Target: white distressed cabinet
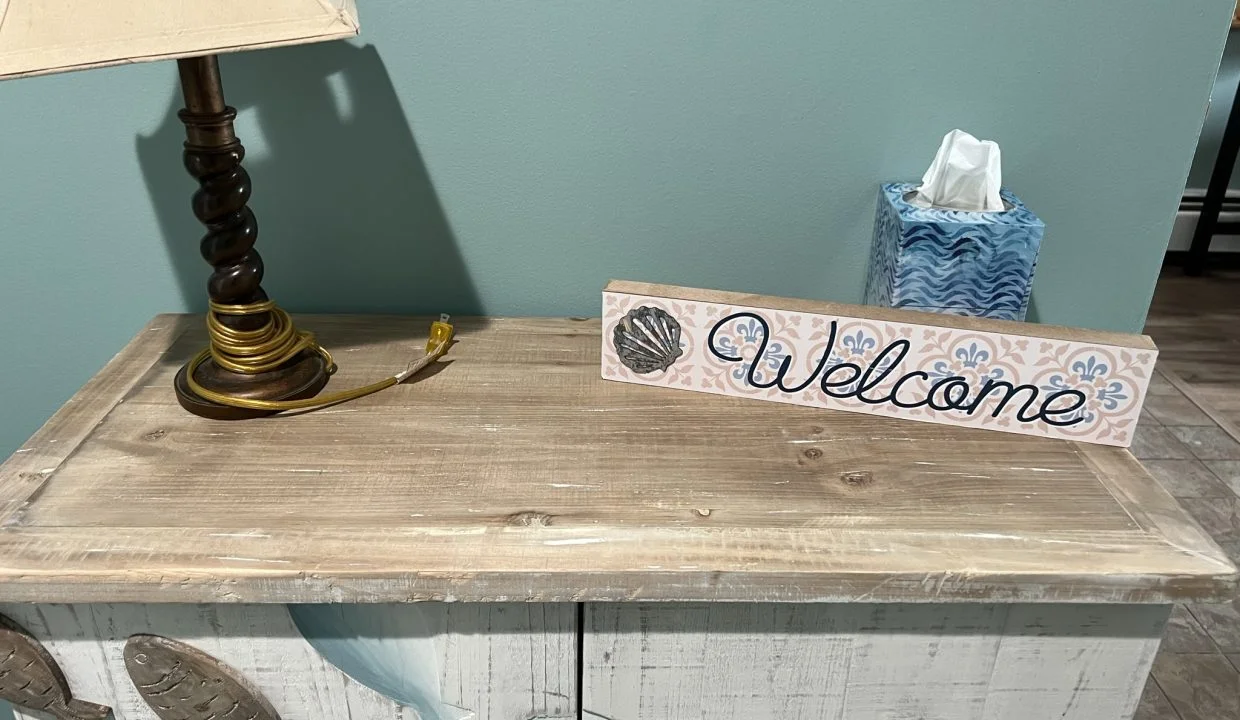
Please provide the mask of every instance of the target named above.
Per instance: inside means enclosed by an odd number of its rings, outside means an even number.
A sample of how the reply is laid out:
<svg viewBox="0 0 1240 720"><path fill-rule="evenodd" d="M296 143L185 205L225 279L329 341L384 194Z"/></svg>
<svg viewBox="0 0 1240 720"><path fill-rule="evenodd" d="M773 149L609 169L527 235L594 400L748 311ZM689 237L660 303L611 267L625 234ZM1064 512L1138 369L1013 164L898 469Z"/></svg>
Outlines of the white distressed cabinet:
<svg viewBox="0 0 1240 720"><path fill-rule="evenodd" d="M0 614L27 633L28 647L5 651L17 635L0 631L0 657L46 658L59 667L74 698L111 708L117 720L160 719L150 701L217 687L210 701L250 692L283 720L518 720L584 718L595 720L1129 720L1174 601L1223 599L1235 591L1236 569L1126 450L601 381L599 322L552 319L462 320L457 343L432 373L377 395L326 410L229 424L185 415L169 390L175 370L203 341L199 318L161 315L0 469ZM373 379L403 365L427 329L426 319L334 317L302 318L341 359L340 386ZM168 642L141 656L146 686L130 677L130 638L154 635ZM170 718L234 720L209 704ZM0 694L22 690L6 669L0 662ZM190 671L232 677L194 683Z"/></svg>
<svg viewBox="0 0 1240 720"><path fill-rule="evenodd" d="M989 720L1130 718L1136 708L1168 614L1166 607L1141 605L1008 604L633 604L589 605L584 643L584 704L587 719L708 717L717 720L853 718L983 719Z"/></svg>
<svg viewBox="0 0 1240 720"><path fill-rule="evenodd" d="M185 642L224 662L252 684L285 719L396 720L421 716L431 718L576 718L576 607L564 604L457 604L429 603L416 606L367 608L380 620L367 626L380 630L387 624L386 649L366 635L351 636L349 641L373 656L365 658L390 669L393 687L404 689L401 702L351 678L330 661L343 659L338 643L321 654L301 633L283 604L116 604L0 604L0 613L16 621L38 638L59 663L76 697L112 707L117 720L143 720L154 716L127 675L122 653L127 639L137 633L165 636ZM314 623L326 635L339 632L345 625ZM34 720L43 716L19 711L17 716ZM357 672L363 663L341 664ZM416 626L417 634L400 632Z"/></svg>

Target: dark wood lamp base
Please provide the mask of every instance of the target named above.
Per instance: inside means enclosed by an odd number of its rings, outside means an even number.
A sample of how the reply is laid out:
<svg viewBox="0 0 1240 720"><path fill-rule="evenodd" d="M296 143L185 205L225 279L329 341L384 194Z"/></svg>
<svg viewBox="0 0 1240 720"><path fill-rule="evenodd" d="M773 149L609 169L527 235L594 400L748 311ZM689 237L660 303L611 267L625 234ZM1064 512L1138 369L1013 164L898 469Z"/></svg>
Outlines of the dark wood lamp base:
<svg viewBox="0 0 1240 720"><path fill-rule="evenodd" d="M329 375L325 360L318 353L303 352L293 361L276 370L258 375L247 375L224 370L208 359L196 369L194 379L200 386L238 398L260 400L296 400L314 397L327 385ZM190 413L209 419L224 420L250 419L270 415L277 411L251 409L219 404L201 397L194 392L186 380L189 368L188 364L180 369L174 380L174 388L179 404Z"/></svg>
<svg viewBox="0 0 1240 720"><path fill-rule="evenodd" d="M183 156L186 169L201 185L193 197L193 213L208 229L200 244L201 256L214 267L207 286L211 301L222 306L249 306L269 300L261 285L264 269L260 254L253 247L258 235L258 223L247 204L251 194L251 180L242 165L244 148L234 133L235 109L225 105L216 55L177 60L185 107L179 114L187 133ZM246 374L224 369L209 359L195 369L194 381L210 391L242 399L263 400L292 400L313 397L327 384L330 373L322 354L305 350L277 368L255 374ZM243 419L269 415L276 411L241 408L216 403L199 396L188 386L186 365L177 375L174 385L179 404L193 414L212 419ZM265 327L272 321L269 311L240 314L217 314L218 321L232 331L254 331Z"/></svg>

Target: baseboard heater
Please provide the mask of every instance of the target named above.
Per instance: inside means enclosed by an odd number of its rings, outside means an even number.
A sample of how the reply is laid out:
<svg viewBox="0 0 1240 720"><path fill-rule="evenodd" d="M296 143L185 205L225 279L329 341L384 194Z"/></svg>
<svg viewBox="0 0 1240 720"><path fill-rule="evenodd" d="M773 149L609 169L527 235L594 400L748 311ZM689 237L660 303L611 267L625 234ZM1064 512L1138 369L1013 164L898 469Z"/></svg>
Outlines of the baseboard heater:
<svg viewBox="0 0 1240 720"><path fill-rule="evenodd" d="M1190 189L1185 190L1173 227L1168 248L1165 264L1172 265L1182 264L1183 256L1187 254L1200 213L1205 193L1204 189ZM1216 234L1211 245L1211 258L1217 255L1225 256L1240 253L1240 235ZM1240 190L1229 190L1225 199L1219 222L1240 222Z"/></svg>

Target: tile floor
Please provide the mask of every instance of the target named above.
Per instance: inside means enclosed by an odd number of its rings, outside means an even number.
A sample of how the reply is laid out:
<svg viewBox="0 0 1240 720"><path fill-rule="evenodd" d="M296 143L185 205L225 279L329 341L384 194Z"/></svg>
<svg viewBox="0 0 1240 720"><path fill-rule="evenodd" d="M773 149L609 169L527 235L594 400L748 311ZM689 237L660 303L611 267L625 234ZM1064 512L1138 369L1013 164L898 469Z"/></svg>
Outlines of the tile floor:
<svg viewBox="0 0 1240 720"><path fill-rule="evenodd" d="M1233 561L1240 561L1240 444L1217 423L1164 374L1154 380L1131 450L1154 476L1165 486L1229 554ZM1176 605L1135 720L1240 720L1240 596L1228 604Z"/></svg>
<svg viewBox="0 0 1240 720"><path fill-rule="evenodd" d="M1240 271L1216 271L1205 277L1186 278L1179 269L1169 268L1162 272L1144 330L1153 337L1160 350L1158 365L1188 382L1224 418L1240 427L1240 355L1236 352L1240 345ZM1164 413L1175 413L1177 408L1165 407ZM1181 409L1192 415L1194 411L1181 405Z"/></svg>

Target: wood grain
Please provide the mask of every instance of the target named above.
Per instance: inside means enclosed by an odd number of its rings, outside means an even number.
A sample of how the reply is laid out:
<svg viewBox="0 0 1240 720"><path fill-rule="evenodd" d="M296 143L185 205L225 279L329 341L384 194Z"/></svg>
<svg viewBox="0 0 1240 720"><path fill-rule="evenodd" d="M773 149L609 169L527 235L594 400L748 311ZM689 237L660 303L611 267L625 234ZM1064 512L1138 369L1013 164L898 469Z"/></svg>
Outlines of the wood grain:
<svg viewBox="0 0 1240 720"><path fill-rule="evenodd" d="M1139 606L1023 605L800 605L740 604L677 605L632 603L587 605L582 716L595 720L786 720L919 718L1009 720L1095 720L1132 717L1156 651L1167 608Z"/></svg>
<svg viewBox="0 0 1240 720"><path fill-rule="evenodd" d="M0 466L0 528L11 522L68 455L76 450L82 441L163 355L174 341L195 323L195 317L183 315L161 315L152 320L135 338L51 417L49 421Z"/></svg>
<svg viewBox="0 0 1240 720"><path fill-rule="evenodd" d="M425 600L633 600L942 601L949 600L1149 602L1228 597L1235 585L1235 568L1129 453L1111 448L603 382L598 376L599 323L561 319L464 319L453 351L417 381L329 410L231 424L192 417L178 408L169 389L176 367L203 342L198 319L160 318L0 470L0 496L11 510L0 532L0 599L48 602L371 602ZM425 341L428 319L322 316L298 319L338 356L342 387L374 379L405 365Z"/></svg>
<svg viewBox="0 0 1240 720"><path fill-rule="evenodd" d="M22 622L60 661L65 675L79 697L112 706L116 720L149 720L152 712L127 675L124 652L131 635L154 634L175 638L220 661L266 698L272 708L285 720L406 720L416 716L413 710L353 680L319 654L300 634L283 605L102 604L84 605L19 605L0 605L0 611ZM442 702L468 711L474 720L511 720L515 718L567 718L576 716L576 607L571 605L497 604L427 604L419 606L432 630Z"/></svg>

